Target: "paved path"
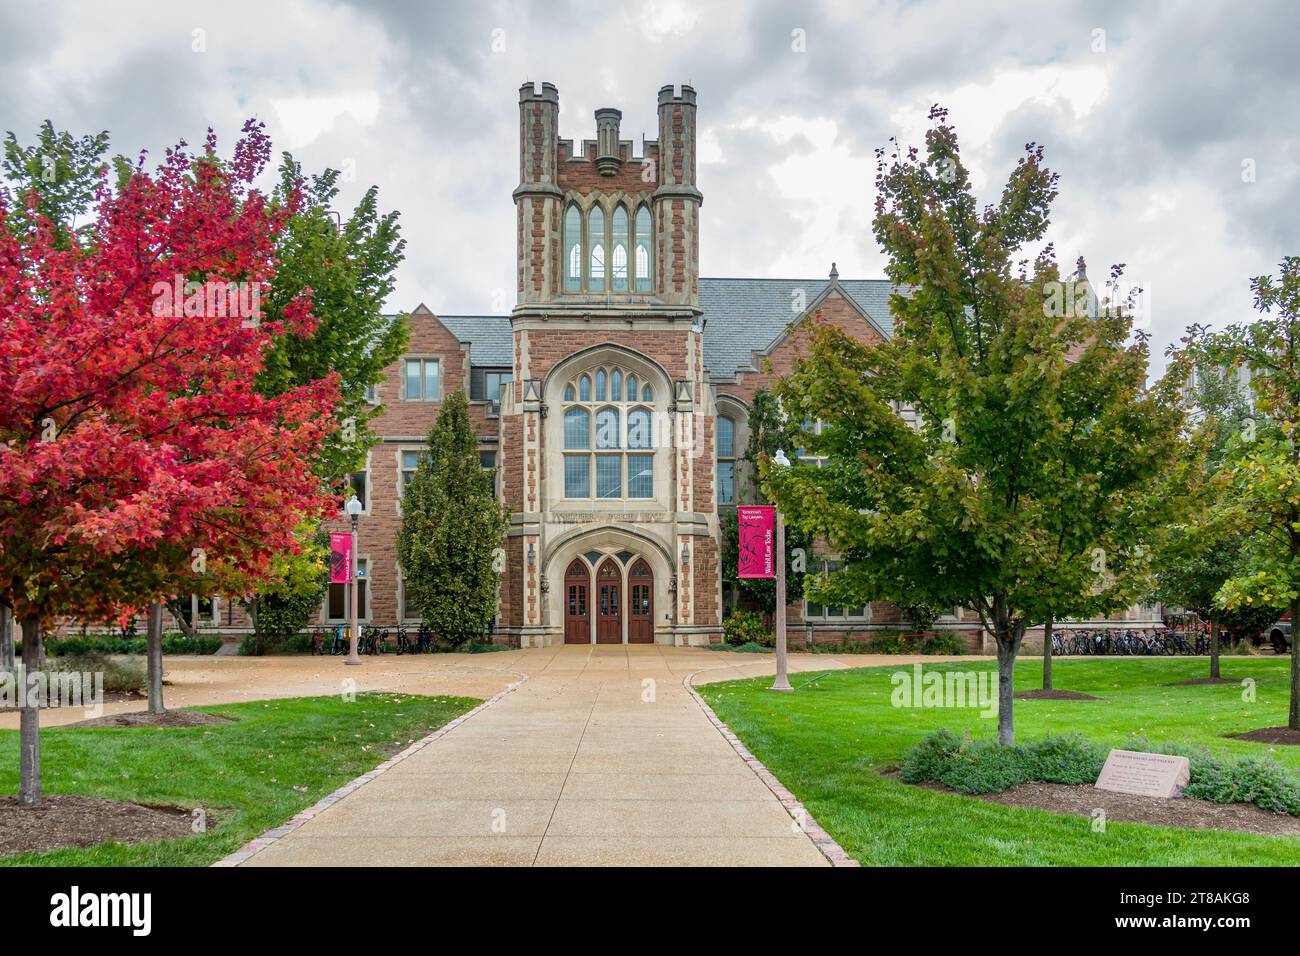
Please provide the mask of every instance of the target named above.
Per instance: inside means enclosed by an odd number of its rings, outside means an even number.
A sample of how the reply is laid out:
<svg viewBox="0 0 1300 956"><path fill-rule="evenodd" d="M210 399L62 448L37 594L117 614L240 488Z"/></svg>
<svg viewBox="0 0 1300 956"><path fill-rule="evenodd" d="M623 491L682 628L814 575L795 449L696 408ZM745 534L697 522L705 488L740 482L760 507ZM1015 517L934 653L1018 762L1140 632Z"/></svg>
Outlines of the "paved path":
<svg viewBox="0 0 1300 956"><path fill-rule="evenodd" d="M243 865L827 865L824 857L709 720L681 682L686 674L707 666L713 679L728 679L772 670L771 657L653 646L551 648L488 656L513 658L514 667L531 675L519 688L342 799L250 859ZM793 669L839 669L846 664L821 656L792 657Z"/></svg>

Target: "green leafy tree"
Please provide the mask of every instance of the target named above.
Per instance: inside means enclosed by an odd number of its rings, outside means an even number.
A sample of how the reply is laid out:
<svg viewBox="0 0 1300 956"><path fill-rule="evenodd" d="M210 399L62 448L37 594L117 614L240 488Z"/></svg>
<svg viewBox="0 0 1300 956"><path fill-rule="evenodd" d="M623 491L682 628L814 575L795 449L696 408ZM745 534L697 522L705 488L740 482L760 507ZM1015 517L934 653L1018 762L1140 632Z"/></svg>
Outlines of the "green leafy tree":
<svg viewBox="0 0 1300 956"><path fill-rule="evenodd" d="M258 587L243 602L248 609L259 641L276 641L300 633L306 626L312 614L317 611L328 587L329 571L329 532L318 522L304 522L296 531L300 550L279 553L273 558L267 583Z"/></svg>
<svg viewBox="0 0 1300 956"><path fill-rule="evenodd" d="M447 396L429 435L427 452L403 491L401 524L396 545L406 594L438 637L456 646L479 637L495 613L499 578L503 557L502 542L508 526L508 510L496 500L491 479L481 468L477 438L470 423L467 398L462 390Z"/></svg>
<svg viewBox="0 0 1300 956"><path fill-rule="evenodd" d="M282 202L299 182L302 205L279 240L277 268L268 297L262 304L265 318L274 321L305 290L310 290L317 326L308 336L289 333L279 338L268 356L257 387L271 397L332 372L338 374L340 400L334 413L340 425L319 460L318 472L324 480L335 481L363 468L367 451L379 441L369 424L383 409L366 401L367 392L381 381L383 371L404 353L410 335L406 315L385 316L383 304L394 288L396 271L404 256L405 241L400 236L397 212L380 212L377 186L370 187L345 221L332 210L339 193L339 170L329 169L304 181L301 168L287 152L282 158L277 198Z"/></svg>
<svg viewBox="0 0 1300 956"><path fill-rule="evenodd" d="M766 389L760 389L755 394L748 419L749 439L743 458L749 463L748 474L758 476L758 461L765 456L772 458L780 448L793 460L797 452L791 427L774 395ZM728 508L721 517L723 582L729 588L733 588L769 616L775 612L776 590L774 579L739 578L738 574L739 544L737 512ZM812 559L812 540L800 528L786 526L787 574L787 600L793 603L803 599L805 575ZM769 500L757 481L753 481L746 500L765 505Z"/></svg>
<svg viewBox="0 0 1300 956"><path fill-rule="evenodd" d="M1159 493L1181 494L1187 503L1180 521L1168 527L1157 540L1154 564L1156 569L1154 599L1195 612L1210 628L1210 678L1221 679L1220 632L1224 626L1249 634L1280 616L1281 608L1226 610L1215 603L1224 583L1241 570L1241 559L1248 535L1231 520L1224 520L1221 500L1231 487L1229 463L1243 439L1269 427L1254 410L1236 369L1213 357L1204 346L1205 329L1194 325L1185 340L1189 347L1173 354L1174 361L1183 363L1189 373L1183 390L1190 427L1181 466L1171 474L1171 485ZM1256 624L1260 615L1271 619Z"/></svg>
<svg viewBox="0 0 1300 956"><path fill-rule="evenodd" d="M875 235L889 257L888 276L912 294L891 297L896 332L887 342L866 346L827 323L814 329L808 354L777 391L790 415L823 422L819 432L803 436L809 450L828 457L822 468L761 469L790 522L825 538L844 560L843 570L809 590L852 605L881 600L974 609L998 646L1000 742L1014 743L1014 665L1026 628L1052 614L1071 615L1106 591L1113 601L1150 559L1141 545L1161 518L1146 491L1175 447L1180 412L1168 395L1146 389L1147 349L1143 336L1130 344L1132 319L1118 302L1103 309L1075 308L1048 245L1029 264L1025 248L1043 239L1058 178L1044 167L1042 147L1030 143L997 202L978 209L946 112L935 108L924 151L879 151ZM899 407L917 411L915 427L897 413ZM1063 509L1076 518L1065 528L1054 517Z"/></svg>
<svg viewBox="0 0 1300 956"><path fill-rule="evenodd" d="M1222 498L1213 520L1245 534L1238 570L1221 586L1215 602L1225 608L1288 606L1293 624L1300 620L1300 445L1297 441L1300 424L1300 257L1288 256L1281 261L1279 276L1264 275L1252 279L1255 307L1261 316L1252 323L1234 325L1208 339L1207 354L1220 364L1248 370L1257 408L1273 424L1273 428L1246 430L1228 460L1229 493ZM1296 650L1293 632L1289 729L1300 731L1300 654Z"/></svg>
<svg viewBox="0 0 1300 956"><path fill-rule="evenodd" d="M70 133L57 131L47 119L38 131L35 144L27 146L20 144L13 130L7 133L0 158L0 172L5 182L0 191L7 210L6 225L17 235L23 235L41 217L47 218L55 229L56 245L65 249L72 236L84 230L86 218L94 201L100 176L108 167L105 157L110 138L107 131L75 138Z"/></svg>

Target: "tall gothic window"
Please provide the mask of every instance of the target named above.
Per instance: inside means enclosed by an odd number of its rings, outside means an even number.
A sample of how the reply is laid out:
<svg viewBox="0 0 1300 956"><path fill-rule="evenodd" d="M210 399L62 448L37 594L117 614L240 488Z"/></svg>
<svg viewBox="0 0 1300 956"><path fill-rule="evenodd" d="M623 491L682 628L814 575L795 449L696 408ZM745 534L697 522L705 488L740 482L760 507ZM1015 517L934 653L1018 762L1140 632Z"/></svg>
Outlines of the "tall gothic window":
<svg viewBox="0 0 1300 956"><path fill-rule="evenodd" d="M628 262L629 223L626 209L621 205L616 208L612 218L612 236L611 257L613 292L627 292L629 287Z"/></svg>
<svg viewBox="0 0 1300 956"><path fill-rule="evenodd" d="M565 272L565 291L580 291L582 286L582 267L583 263L582 242L582 224L581 215L577 206L570 204L567 210L564 222Z"/></svg>
<svg viewBox="0 0 1300 956"><path fill-rule="evenodd" d="M637 376L613 367L596 369L566 384L563 390L563 469L565 498L628 499L652 499L655 450L652 390L646 384L638 395Z"/></svg>
<svg viewBox="0 0 1300 956"><path fill-rule="evenodd" d="M588 219L588 241L590 248L589 289L595 292L606 292L606 253L605 218L602 210L598 206L591 209Z"/></svg>
<svg viewBox="0 0 1300 956"><path fill-rule="evenodd" d="M651 218L648 208L642 204L635 217L635 287L638 292L652 290L651 254L652 242Z"/></svg>
<svg viewBox="0 0 1300 956"><path fill-rule="evenodd" d="M735 501L735 426L732 418L720 415L716 420L717 489L717 500L721 503L731 503Z"/></svg>

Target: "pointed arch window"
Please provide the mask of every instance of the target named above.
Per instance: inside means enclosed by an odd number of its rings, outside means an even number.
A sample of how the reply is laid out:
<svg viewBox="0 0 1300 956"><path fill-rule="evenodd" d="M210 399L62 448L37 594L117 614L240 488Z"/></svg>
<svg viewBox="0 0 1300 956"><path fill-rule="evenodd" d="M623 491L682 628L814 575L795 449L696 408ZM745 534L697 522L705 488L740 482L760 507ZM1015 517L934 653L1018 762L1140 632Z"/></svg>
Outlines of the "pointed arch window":
<svg viewBox="0 0 1300 956"><path fill-rule="evenodd" d="M565 268L565 283L564 287L566 291L580 291L582 286L582 226L581 215L577 206L570 204L567 209L564 222Z"/></svg>
<svg viewBox="0 0 1300 956"><path fill-rule="evenodd" d="M628 214L624 207L618 206L612 216L612 243L611 247L612 287L615 292L625 292L629 290L628 259L629 229Z"/></svg>
<svg viewBox="0 0 1300 956"><path fill-rule="evenodd" d="M598 205L591 209L588 219L588 241L591 248L589 274L589 290L599 292L606 292L606 252L605 219L603 211Z"/></svg>
<svg viewBox="0 0 1300 956"><path fill-rule="evenodd" d="M651 218L647 207L642 205L635 216L635 288L637 292L650 291L652 287L652 268L651 257L652 241Z"/></svg>
<svg viewBox="0 0 1300 956"><path fill-rule="evenodd" d="M566 384L563 389L563 476L565 497L585 499L648 499L654 497L655 439L653 392L649 385L625 369L608 366L589 370Z"/></svg>

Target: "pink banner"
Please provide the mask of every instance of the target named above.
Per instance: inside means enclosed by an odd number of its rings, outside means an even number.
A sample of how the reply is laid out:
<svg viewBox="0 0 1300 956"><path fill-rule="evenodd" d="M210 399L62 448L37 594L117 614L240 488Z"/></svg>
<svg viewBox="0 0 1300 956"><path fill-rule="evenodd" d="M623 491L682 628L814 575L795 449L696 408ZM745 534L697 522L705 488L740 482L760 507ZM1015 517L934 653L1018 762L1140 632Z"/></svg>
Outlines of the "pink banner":
<svg viewBox="0 0 1300 956"><path fill-rule="evenodd" d="M773 578L775 574L775 509L771 506L739 506L737 510L739 531L738 540L738 578Z"/></svg>
<svg viewBox="0 0 1300 956"><path fill-rule="evenodd" d="M330 570L330 584L346 584L351 582L352 556L352 537L350 533L332 532L330 536L331 559Z"/></svg>

